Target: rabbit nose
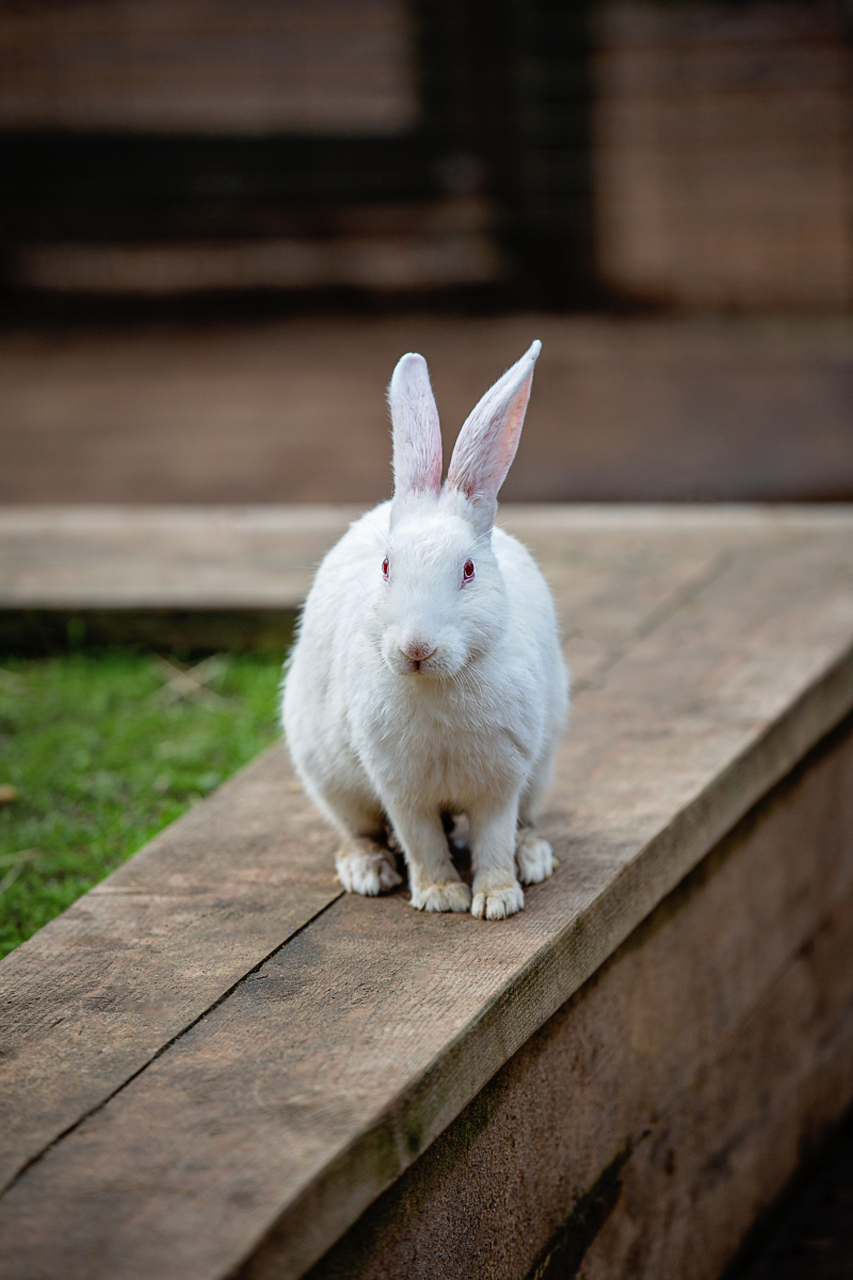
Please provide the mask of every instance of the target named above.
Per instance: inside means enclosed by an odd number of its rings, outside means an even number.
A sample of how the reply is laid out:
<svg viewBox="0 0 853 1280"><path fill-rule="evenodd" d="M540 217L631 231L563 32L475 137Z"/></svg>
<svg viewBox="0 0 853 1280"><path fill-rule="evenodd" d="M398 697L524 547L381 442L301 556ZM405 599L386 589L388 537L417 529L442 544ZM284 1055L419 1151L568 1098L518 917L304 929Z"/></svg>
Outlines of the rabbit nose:
<svg viewBox="0 0 853 1280"><path fill-rule="evenodd" d="M398 647L406 659L412 662L423 662L435 652L437 647L432 641L415 636L406 640Z"/></svg>

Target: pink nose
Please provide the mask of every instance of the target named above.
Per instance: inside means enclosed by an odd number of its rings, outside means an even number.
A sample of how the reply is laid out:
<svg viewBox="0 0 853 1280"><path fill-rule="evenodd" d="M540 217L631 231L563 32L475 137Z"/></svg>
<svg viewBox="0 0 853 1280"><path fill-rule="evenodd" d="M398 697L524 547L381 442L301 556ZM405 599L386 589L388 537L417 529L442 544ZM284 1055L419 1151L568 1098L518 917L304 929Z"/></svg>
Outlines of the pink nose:
<svg viewBox="0 0 853 1280"><path fill-rule="evenodd" d="M416 636L405 641L400 647L402 653L409 661L422 662L431 656L436 650L437 646L430 641Z"/></svg>

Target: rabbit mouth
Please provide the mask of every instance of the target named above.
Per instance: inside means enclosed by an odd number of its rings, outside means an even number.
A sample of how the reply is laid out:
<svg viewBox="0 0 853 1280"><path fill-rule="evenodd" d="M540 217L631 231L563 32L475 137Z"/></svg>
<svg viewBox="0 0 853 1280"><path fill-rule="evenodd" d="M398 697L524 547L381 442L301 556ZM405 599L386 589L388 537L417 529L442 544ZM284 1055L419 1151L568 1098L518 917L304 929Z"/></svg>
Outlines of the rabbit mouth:
<svg viewBox="0 0 853 1280"><path fill-rule="evenodd" d="M428 659L412 659L401 654L398 670L405 675L423 675L436 674L437 669L435 664Z"/></svg>
<svg viewBox="0 0 853 1280"><path fill-rule="evenodd" d="M445 674L444 665L441 661L432 655L425 658L412 658L399 651L393 658L389 664L396 674L406 677L410 676L421 677L434 677Z"/></svg>

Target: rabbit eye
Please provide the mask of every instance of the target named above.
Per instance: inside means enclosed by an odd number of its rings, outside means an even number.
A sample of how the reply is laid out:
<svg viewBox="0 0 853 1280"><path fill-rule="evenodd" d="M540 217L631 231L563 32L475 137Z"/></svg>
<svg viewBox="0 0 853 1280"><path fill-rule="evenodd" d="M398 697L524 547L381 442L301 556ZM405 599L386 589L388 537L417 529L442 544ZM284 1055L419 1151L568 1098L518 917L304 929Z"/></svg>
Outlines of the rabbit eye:
<svg viewBox="0 0 853 1280"><path fill-rule="evenodd" d="M463 583L468 583L475 577L475 567L472 560L468 559L465 563L463 569Z"/></svg>
<svg viewBox="0 0 853 1280"><path fill-rule="evenodd" d="M389 559L386 555L382 563L382 571L383 577L387 582L389 575Z"/></svg>

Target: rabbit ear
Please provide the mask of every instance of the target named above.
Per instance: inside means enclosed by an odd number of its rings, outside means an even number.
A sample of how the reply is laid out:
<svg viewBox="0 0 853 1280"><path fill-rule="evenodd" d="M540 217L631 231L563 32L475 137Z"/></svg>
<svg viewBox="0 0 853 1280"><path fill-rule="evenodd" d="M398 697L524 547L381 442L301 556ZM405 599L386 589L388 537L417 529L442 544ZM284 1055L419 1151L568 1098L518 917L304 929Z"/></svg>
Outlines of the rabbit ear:
<svg viewBox="0 0 853 1280"><path fill-rule="evenodd" d="M447 487L463 494L473 505L477 527L484 532L492 527L497 507L497 495L515 455L530 393L535 362L541 349L541 344L537 339L519 361L508 370L482 398L463 425L452 455L447 481Z"/></svg>
<svg viewBox="0 0 853 1280"><path fill-rule="evenodd" d="M400 359L394 371L388 391L393 433L393 463L395 483L395 497L424 493L439 494L441 485L442 449L438 412L430 384L426 361L420 354L408 353Z"/></svg>

